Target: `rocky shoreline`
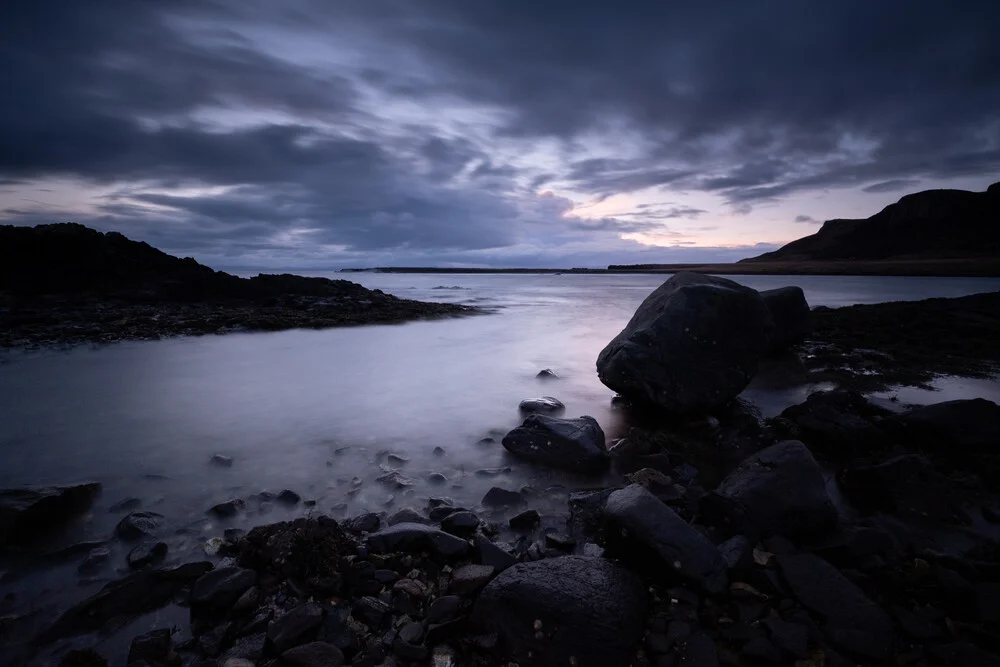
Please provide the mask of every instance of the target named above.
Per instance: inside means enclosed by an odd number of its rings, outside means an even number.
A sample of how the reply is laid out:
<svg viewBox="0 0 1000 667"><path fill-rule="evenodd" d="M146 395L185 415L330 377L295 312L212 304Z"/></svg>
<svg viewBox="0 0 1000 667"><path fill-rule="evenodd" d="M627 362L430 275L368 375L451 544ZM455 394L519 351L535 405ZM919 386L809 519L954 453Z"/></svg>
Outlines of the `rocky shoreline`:
<svg viewBox="0 0 1000 667"><path fill-rule="evenodd" d="M329 296L289 295L258 302L240 300L184 303L162 302L147 304L100 298L80 298L0 299L0 348L21 349L110 343L128 340L155 340L178 336L216 335L238 332L314 329L375 324L390 324L484 313L478 307L403 299L347 282L351 287L334 287L342 293Z"/></svg>
<svg viewBox="0 0 1000 667"><path fill-rule="evenodd" d="M213 270L189 258L183 260L115 233L104 234L80 225L67 223L33 227L0 227L0 348L31 348L226 333L393 323L480 313L482 309L465 305L421 302L397 297L347 281L289 275L260 275L247 279Z"/></svg>
<svg viewBox="0 0 1000 667"><path fill-rule="evenodd" d="M446 497L427 497L404 509L335 520L292 493L235 500L209 511L236 514L250 503L285 503L302 508L302 518L227 533L209 560L175 564L158 544L166 531L158 514L133 508L120 522L114 539L133 546L128 563L136 570L28 632L10 615L0 620L0 634L9 664L31 664L45 653L67 667L101 664L302 667L326 665L551 665L664 667L893 665L898 667L1000 665L1000 406L980 398L893 411L850 387L818 392L770 420L733 396L744 388L756 362L795 348L824 330L805 331L803 316L817 322L795 290L763 295L721 279L687 275L656 291L598 360L598 374L625 394L617 401L633 425L623 439L608 442L595 420L533 414L503 438L503 447L525 464L579 471L582 488L494 488L475 506L463 507ZM0 544L26 542L86 509L96 488L70 488L0 493ZM126 655L103 655L99 639L168 604L187 609L188 624L136 635ZM622 481L611 488L587 489L584 474L611 465ZM734 335L725 319L734 313L760 322ZM71 637L85 637L94 649L59 650ZM99 555L82 548L71 556L84 568ZM554 516L543 509L552 497L564 501L565 512ZM722 336L727 336L726 356L716 352ZM549 398L524 404L545 409ZM838 345L851 345L843 328Z"/></svg>

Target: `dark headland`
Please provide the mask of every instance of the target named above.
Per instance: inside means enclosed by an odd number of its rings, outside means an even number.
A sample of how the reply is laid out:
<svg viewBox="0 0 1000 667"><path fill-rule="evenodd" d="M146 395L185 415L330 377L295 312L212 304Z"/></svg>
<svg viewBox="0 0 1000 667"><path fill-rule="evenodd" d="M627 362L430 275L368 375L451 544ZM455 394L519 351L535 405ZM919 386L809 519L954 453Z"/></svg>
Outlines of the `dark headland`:
<svg viewBox="0 0 1000 667"><path fill-rule="evenodd" d="M190 258L181 259L117 233L102 233L79 224L65 223L32 227L0 226L0 347L19 347L58 343L105 342L127 339L153 339L169 336L390 323L475 313L479 310L469 306L421 302L399 298L346 281L288 275L261 275L246 279L206 267Z"/></svg>
<svg viewBox="0 0 1000 667"><path fill-rule="evenodd" d="M954 190L930 190L907 195L871 217L864 219L836 219L825 222L818 232L790 243L775 251L734 263L609 265L606 269L482 269L415 267L382 267L358 270L400 273L673 273L685 271L722 275L831 275L1000 277L1000 182L981 192Z"/></svg>

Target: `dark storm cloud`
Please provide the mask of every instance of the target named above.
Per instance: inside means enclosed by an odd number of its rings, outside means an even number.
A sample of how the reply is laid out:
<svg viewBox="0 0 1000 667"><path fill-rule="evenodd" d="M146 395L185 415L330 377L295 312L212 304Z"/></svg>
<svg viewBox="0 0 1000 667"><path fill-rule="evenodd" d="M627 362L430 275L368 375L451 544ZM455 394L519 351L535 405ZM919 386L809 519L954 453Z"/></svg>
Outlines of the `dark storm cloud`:
<svg viewBox="0 0 1000 667"><path fill-rule="evenodd" d="M1000 102L1000 44L989 27L1000 22L998 3L920 3L919 7L903 0L874 3L860 0L822 4L793 2L679 4L655 2L629 4L628 12L609 3L470 3L457 1L408 4L399 21L386 28L394 38L412 47L438 69L440 84L468 98L505 107L513 112L504 131L515 136L556 136L568 139L604 128L609 120L625 124L644 138L648 158L606 169L602 163L575 164L567 178L590 192L620 191L672 183L677 173L662 166L672 156L684 163L711 164L712 157L722 162L721 174L690 182L693 187L721 191L733 202L775 197L810 187L854 185L866 179L925 175L942 178L1000 167L1000 127L995 119ZM871 142L862 155L852 149L853 140Z"/></svg>
<svg viewBox="0 0 1000 667"><path fill-rule="evenodd" d="M525 244L611 239L630 231L666 231L654 221L697 217L705 211L688 205L651 204L623 219L574 219L567 200L538 198L537 189L569 190L592 202L652 188L717 195L738 214L801 191L845 186L878 193L904 189L917 182L1000 170L1000 43L991 32L1000 21L999 3L829 2L630 3L627 10L609 3L439 0L335 3L301 0L280 6L261 0L178 0L174 2L93 0L16 4L0 23L0 63L5 74L0 119L0 185L11 189L38 179L67 179L119 189L92 214L94 223L131 220L172 247L237 241L240 248L265 249L275 242L341 245L349 251L476 252ZM542 162L517 161L518 151L544 145L549 152ZM449 118L448 109L473 109L490 116ZM15 205L21 222L38 214Z"/></svg>

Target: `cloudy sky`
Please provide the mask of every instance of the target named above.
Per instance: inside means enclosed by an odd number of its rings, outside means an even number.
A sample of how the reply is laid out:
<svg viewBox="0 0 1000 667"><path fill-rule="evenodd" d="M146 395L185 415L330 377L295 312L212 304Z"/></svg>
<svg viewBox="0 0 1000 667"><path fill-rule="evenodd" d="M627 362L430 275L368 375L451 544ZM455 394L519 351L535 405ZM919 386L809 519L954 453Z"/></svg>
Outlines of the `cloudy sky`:
<svg viewBox="0 0 1000 667"><path fill-rule="evenodd" d="M5 93L0 109L0 220L14 224L73 221L124 234L220 268L328 268L381 265L601 266L619 262L727 261L753 255L816 230L825 218L868 216L907 192L939 186L983 190L1000 172L1000 1L869 0L669 2L554 0L86 0L13 0L0 22L0 55Z"/></svg>

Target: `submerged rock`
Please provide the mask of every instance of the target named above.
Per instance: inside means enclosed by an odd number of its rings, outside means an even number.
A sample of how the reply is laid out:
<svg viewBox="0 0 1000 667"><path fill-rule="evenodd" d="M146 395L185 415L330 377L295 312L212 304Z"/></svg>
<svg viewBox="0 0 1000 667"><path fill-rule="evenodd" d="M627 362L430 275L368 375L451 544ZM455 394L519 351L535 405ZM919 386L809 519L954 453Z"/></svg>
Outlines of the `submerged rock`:
<svg viewBox="0 0 1000 667"><path fill-rule="evenodd" d="M301 496L297 493L289 489L284 489L275 498L276 502L290 506L297 505L301 500Z"/></svg>
<svg viewBox="0 0 1000 667"><path fill-rule="evenodd" d="M531 462L576 472L592 472L601 470L609 463L603 431L594 418L585 416L574 419L562 419L541 415L531 415L525 419L522 425L509 432L502 440L503 447L518 457Z"/></svg>
<svg viewBox="0 0 1000 667"><path fill-rule="evenodd" d="M492 487L484 496L481 502L484 506L491 507L516 506L524 502L522 495L518 492L505 489L498 487Z"/></svg>
<svg viewBox="0 0 1000 667"><path fill-rule="evenodd" d="M646 604L646 587L642 580L622 567L604 559L578 556L567 556L515 565L494 578L480 594L474 606L473 619L489 631L497 633L502 655L522 665L576 665L580 667L602 667L631 664L639 640L643 633Z"/></svg>
<svg viewBox="0 0 1000 667"><path fill-rule="evenodd" d="M710 593L721 593L727 585L727 566L719 552L710 541L642 486L633 484L609 495L602 511L613 527L609 532L609 553L661 575L676 576L693 583Z"/></svg>
<svg viewBox="0 0 1000 667"><path fill-rule="evenodd" d="M209 463L218 467L230 467L233 465L233 461L232 457L227 456L219 454L215 454L210 458Z"/></svg>
<svg viewBox="0 0 1000 667"><path fill-rule="evenodd" d="M168 551L168 545L163 542L145 542L133 548L128 554L126 559L129 566L133 569L140 569L156 563L162 560L166 555Z"/></svg>
<svg viewBox="0 0 1000 667"><path fill-rule="evenodd" d="M127 497L111 505L107 510L112 513L133 511L139 509L142 505L142 499L135 497Z"/></svg>
<svg viewBox="0 0 1000 667"><path fill-rule="evenodd" d="M542 397L526 399L521 401L518 407L521 412L540 413L552 413L559 412L565 409L565 405L555 397Z"/></svg>
<svg viewBox="0 0 1000 667"><path fill-rule="evenodd" d="M136 511L128 514L116 525L115 534L122 539L127 540L135 540L155 534L159 529L164 518L163 515L154 512L146 511Z"/></svg>
<svg viewBox="0 0 1000 667"><path fill-rule="evenodd" d="M237 498L216 505L210 508L209 512L214 515L220 518L230 518L235 516L246 507L245 501Z"/></svg>
<svg viewBox="0 0 1000 667"><path fill-rule="evenodd" d="M793 536L821 534L835 528L838 518L837 511L829 496L823 475L817 462L805 445L797 441L784 441L766 448L746 459L722 481L716 491L702 499L701 510L708 516L728 522L731 531L766 537L775 534Z"/></svg>
<svg viewBox="0 0 1000 667"><path fill-rule="evenodd" d="M773 353L779 352L793 345L803 341L809 330L810 310L803 291L799 286L789 286L775 289L761 291L760 295L765 303L775 326L771 331L768 341L768 352Z"/></svg>
<svg viewBox="0 0 1000 667"><path fill-rule="evenodd" d="M602 351L597 360L598 376L603 383L638 405L659 408L673 414L704 412L725 404L746 388L757 369L758 360L766 350L773 325L767 306L757 291L726 279L688 272L682 272L674 275L645 299L624 329Z"/></svg>
<svg viewBox="0 0 1000 667"><path fill-rule="evenodd" d="M181 590L212 569L212 564L207 562L195 562L174 568L140 571L108 584L98 592L70 608L36 638L35 644L45 644L61 638L100 630L113 621L126 621L164 606L173 600Z"/></svg>
<svg viewBox="0 0 1000 667"><path fill-rule="evenodd" d="M368 548L377 553L387 553L396 551L417 552L425 551L444 559L457 559L468 553L471 547L467 541L438 529L423 524L411 523L400 523L371 534L367 538Z"/></svg>
<svg viewBox="0 0 1000 667"><path fill-rule="evenodd" d="M87 510L101 490L100 483L86 483L71 486L27 487L0 490L0 546L19 544L32 541L45 536Z"/></svg>
<svg viewBox="0 0 1000 667"><path fill-rule="evenodd" d="M554 370L547 368L541 370L536 374L536 378L545 380L552 379L557 379L560 377Z"/></svg>
<svg viewBox="0 0 1000 667"><path fill-rule="evenodd" d="M213 570L200 577L192 587L190 601L193 608L224 609L229 607L257 582L257 573L252 570L233 566Z"/></svg>

